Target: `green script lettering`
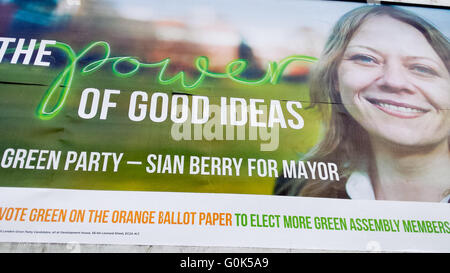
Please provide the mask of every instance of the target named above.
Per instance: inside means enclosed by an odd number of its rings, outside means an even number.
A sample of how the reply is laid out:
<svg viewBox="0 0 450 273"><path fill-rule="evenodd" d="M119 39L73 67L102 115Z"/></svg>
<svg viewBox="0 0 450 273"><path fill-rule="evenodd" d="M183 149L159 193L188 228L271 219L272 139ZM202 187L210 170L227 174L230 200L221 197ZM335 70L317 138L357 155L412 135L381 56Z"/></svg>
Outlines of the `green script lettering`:
<svg viewBox="0 0 450 273"><path fill-rule="evenodd" d="M257 86L269 83L275 85L279 82L284 71L288 65L295 61L310 62L316 62L317 58L304 55L295 55L287 57L278 62L269 62L265 75L261 79L255 80L250 80L238 77L240 74L247 69L248 61L243 59L234 60L227 64L224 73L216 73L209 71L209 61L208 57L200 56L195 59L194 64L199 73L198 78L192 83L187 83L184 70L179 72L171 78L166 78L165 74L170 64L170 57L154 63L142 63L137 58L128 56L120 57L110 57L110 47L108 43L103 41L98 41L89 44L77 54L68 44L57 42L46 46L56 48L65 53L68 60L66 67L58 74L44 94L36 110L36 115L43 120L49 120L56 116L62 109L69 94L75 73L76 67L80 59L95 48L101 48L105 51L102 59L94 61L88 64L81 69L81 75L91 74L97 71L107 63L112 63L112 68L113 74L119 77L130 77L136 74L140 68L159 68L157 80L160 85L170 85L178 82L184 90L192 90L199 87L206 77L218 79L229 79L240 84L251 86ZM129 71L124 73L118 70L118 65L124 62L130 64L134 67ZM52 108L47 104L58 96L55 104ZM16 49L8 49L7 53L11 52ZM40 46L36 43L35 48ZM59 87L61 89L58 94Z"/></svg>

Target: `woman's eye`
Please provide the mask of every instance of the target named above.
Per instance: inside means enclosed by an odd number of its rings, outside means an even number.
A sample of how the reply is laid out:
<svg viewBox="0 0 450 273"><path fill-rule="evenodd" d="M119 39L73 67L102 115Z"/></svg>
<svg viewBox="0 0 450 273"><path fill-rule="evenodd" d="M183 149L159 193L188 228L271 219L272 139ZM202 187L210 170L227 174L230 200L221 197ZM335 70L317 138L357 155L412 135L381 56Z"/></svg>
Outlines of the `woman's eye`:
<svg viewBox="0 0 450 273"><path fill-rule="evenodd" d="M413 65L409 68L413 71L421 74L437 76L438 75L435 70L427 66L423 65Z"/></svg>
<svg viewBox="0 0 450 273"><path fill-rule="evenodd" d="M350 60L356 61L365 64L376 64L378 63L376 59L372 57L367 55L358 54L351 57Z"/></svg>

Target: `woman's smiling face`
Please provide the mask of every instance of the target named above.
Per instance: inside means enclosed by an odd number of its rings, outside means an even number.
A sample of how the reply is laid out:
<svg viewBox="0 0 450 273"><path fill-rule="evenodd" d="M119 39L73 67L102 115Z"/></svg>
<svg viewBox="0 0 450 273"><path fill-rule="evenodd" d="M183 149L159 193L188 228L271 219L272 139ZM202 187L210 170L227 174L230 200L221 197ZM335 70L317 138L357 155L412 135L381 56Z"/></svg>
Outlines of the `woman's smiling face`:
<svg viewBox="0 0 450 273"><path fill-rule="evenodd" d="M368 19L361 25L348 44L338 68L338 87L344 106L350 114L372 137L381 138L400 145L419 146L448 142L448 138L450 134L450 75L443 62L420 31L408 24L387 16L376 16Z"/></svg>

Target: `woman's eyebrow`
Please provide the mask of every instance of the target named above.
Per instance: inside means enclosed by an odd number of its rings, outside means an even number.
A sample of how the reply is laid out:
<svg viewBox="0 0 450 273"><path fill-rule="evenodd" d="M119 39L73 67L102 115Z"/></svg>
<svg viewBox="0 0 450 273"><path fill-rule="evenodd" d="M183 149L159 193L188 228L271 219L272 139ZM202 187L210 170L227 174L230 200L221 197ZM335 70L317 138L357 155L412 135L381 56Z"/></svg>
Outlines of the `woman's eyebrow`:
<svg viewBox="0 0 450 273"><path fill-rule="evenodd" d="M347 48L347 49L352 48L361 48L366 49L372 51L377 54L380 55L381 55L383 54L379 51L371 47L363 45L349 45Z"/></svg>
<svg viewBox="0 0 450 273"><path fill-rule="evenodd" d="M443 66L443 64L441 64L432 58L424 56L409 56L405 59L409 60L413 60L413 61L417 60L419 61L421 60L430 61L436 65L437 66L442 68Z"/></svg>

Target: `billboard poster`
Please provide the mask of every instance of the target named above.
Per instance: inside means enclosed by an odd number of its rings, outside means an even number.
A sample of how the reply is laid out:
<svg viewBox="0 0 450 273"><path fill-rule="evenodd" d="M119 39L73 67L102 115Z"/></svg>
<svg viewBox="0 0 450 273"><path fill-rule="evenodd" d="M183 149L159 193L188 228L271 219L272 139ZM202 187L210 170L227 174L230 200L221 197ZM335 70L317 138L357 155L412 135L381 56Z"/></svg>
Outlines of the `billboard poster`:
<svg viewBox="0 0 450 273"><path fill-rule="evenodd" d="M329 1L221 1L191 0L187 1L51 0L41 1L11 0L0 3L0 242L31 242L252 247L364 251L368 250L450 252L450 42L450 16L447 8Z"/></svg>

